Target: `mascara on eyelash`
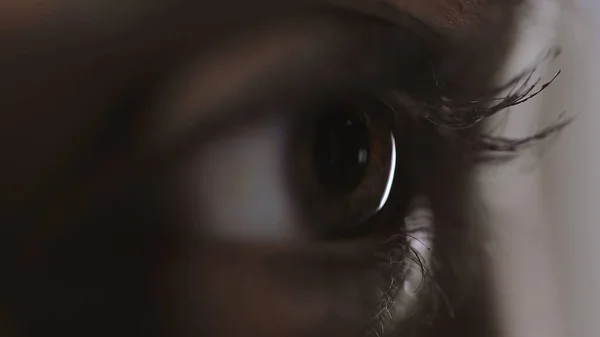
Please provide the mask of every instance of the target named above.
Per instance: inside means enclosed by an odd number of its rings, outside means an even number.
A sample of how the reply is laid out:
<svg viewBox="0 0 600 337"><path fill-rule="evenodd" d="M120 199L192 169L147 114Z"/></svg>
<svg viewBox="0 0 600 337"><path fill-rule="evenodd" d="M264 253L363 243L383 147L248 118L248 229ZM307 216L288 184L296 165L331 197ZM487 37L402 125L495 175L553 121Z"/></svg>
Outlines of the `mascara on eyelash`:
<svg viewBox="0 0 600 337"><path fill-rule="evenodd" d="M432 99L417 99L417 103L422 110L423 117L438 126L456 130L467 129L494 115L511 107L522 104L536 97L553 83L561 73L559 69L551 79L538 88L541 78L531 83L532 77L543 63L555 60L560 54L560 49L556 48L545 53L535 62L533 66L525 70L506 83L484 94L478 94L476 98L458 99L449 94L444 93L442 82L436 75L436 73L432 67L432 77L440 91L437 96ZM498 97L502 92L509 91L504 97Z"/></svg>

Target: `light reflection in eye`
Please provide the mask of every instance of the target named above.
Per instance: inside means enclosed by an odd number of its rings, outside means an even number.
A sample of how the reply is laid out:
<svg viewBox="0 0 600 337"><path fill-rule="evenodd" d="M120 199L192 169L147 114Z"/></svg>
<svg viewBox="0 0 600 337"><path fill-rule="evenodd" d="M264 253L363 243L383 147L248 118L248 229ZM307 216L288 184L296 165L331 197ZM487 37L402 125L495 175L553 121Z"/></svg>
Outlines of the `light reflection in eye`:
<svg viewBox="0 0 600 337"><path fill-rule="evenodd" d="M390 134L391 147L391 151L390 156L391 156L390 163L390 169L385 190L378 208L377 211L381 210L385 205L389 197L390 192L393 185L395 172L396 168L396 145L394 135Z"/></svg>

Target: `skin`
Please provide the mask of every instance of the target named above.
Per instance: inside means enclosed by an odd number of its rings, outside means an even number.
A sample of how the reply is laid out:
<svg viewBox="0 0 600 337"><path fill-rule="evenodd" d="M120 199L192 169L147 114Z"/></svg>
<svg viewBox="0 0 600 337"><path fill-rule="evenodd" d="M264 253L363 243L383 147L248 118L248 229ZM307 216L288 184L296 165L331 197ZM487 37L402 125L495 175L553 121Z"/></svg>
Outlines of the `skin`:
<svg viewBox="0 0 600 337"><path fill-rule="evenodd" d="M196 69L215 69L210 53L218 42L234 40L242 26L260 30L260 23L303 11L307 3L270 1L211 3L189 1L119 3L109 7L102 1L89 1L82 7L71 1L12 1L0 2L0 40L5 47L0 52L0 101L5 110L0 148L5 160L0 172L3 204L9 216L3 246L10 277L2 283L6 306L0 308L6 317L2 335L37 335L59 332L63 335L274 336L360 336L372 313L356 302L374 300L364 296L369 282L380 282L362 245L337 246L228 243L206 243L186 230L165 229L160 220L165 213L139 215L129 209L144 209L145 197L157 191L142 184L126 192L116 189L129 165L127 161L147 149L151 153L187 125L188 118L202 122L206 116L187 116L176 112L218 96L217 85L202 70L200 79L208 82L211 90L201 91L194 85L189 93L172 86L175 106L160 110L144 95L141 106L150 107L135 114L128 129L104 127L115 105L127 112L130 107L122 94L141 83L161 82L181 60L189 61L193 51ZM516 1L470 0L387 0L386 7L364 1L332 2L390 18L396 11L410 14L443 37L446 53L441 75L450 80L452 90L461 91L488 86L506 47ZM454 319L443 313L428 327L401 322L400 336L416 330L417 336L490 336L494 330L489 317L484 281L480 276L463 280L455 269L449 274L439 273L452 300L458 303ZM432 199L442 205L436 216L456 225L447 231L466 232L462 213L467 197L448 198L447 191L461 195L470 169L451 162L452 153L434 153L440 172L432 172ZM228 66L239 65L238 74L264 61L260 52L253 60L252 47L243 60L225 53L217 60ZM458 253L445 261L454 267L464 265L460 239L451 244ZM305 23L299 34L282 32L282 40L302 42L310 25ZM335 41L343 34L324 23L323 34ZM87 225L69 227L71 217ZM463 289L475 284L470 295L464 296ZM113 204L98 203L100 199L119 200ZM172 125L172 129L162 130L163 125ZM101 151L93 150L99 142Z"/></svg>

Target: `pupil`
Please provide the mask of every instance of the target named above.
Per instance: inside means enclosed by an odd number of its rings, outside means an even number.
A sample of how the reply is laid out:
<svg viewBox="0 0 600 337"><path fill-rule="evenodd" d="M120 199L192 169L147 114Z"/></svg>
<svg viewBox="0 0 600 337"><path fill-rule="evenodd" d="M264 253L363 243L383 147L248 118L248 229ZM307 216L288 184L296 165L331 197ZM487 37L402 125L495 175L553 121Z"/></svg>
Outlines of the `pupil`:
<svg viewBox="0 0 600 337"><path fill-rule="evenodd" d="M317 177L321 185L328 191L335 194L346 194L352 192L362 181L367 166L369 154L369 135L364 115L353 113L338 113L329 115L320 120L316 132L316 139L314 152Z"/></svg>

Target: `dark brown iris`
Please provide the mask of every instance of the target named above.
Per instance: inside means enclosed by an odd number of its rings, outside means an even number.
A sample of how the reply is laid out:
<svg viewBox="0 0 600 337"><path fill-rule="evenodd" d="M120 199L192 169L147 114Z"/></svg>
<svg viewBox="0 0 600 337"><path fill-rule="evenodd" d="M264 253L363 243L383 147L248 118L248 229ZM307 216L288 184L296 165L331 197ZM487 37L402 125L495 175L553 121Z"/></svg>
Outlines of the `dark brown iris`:
<svg viewBox="0 0 600 337"><path fill-rule="evenodd" d="M333 108L341 110L326 116L319 121L316 133L314 152L314 160L317 177L319 182L327 192L337 195L351 193L361 182L364 178L370 154L369 144L370 142L366 116L343 106Z"/></svg>

